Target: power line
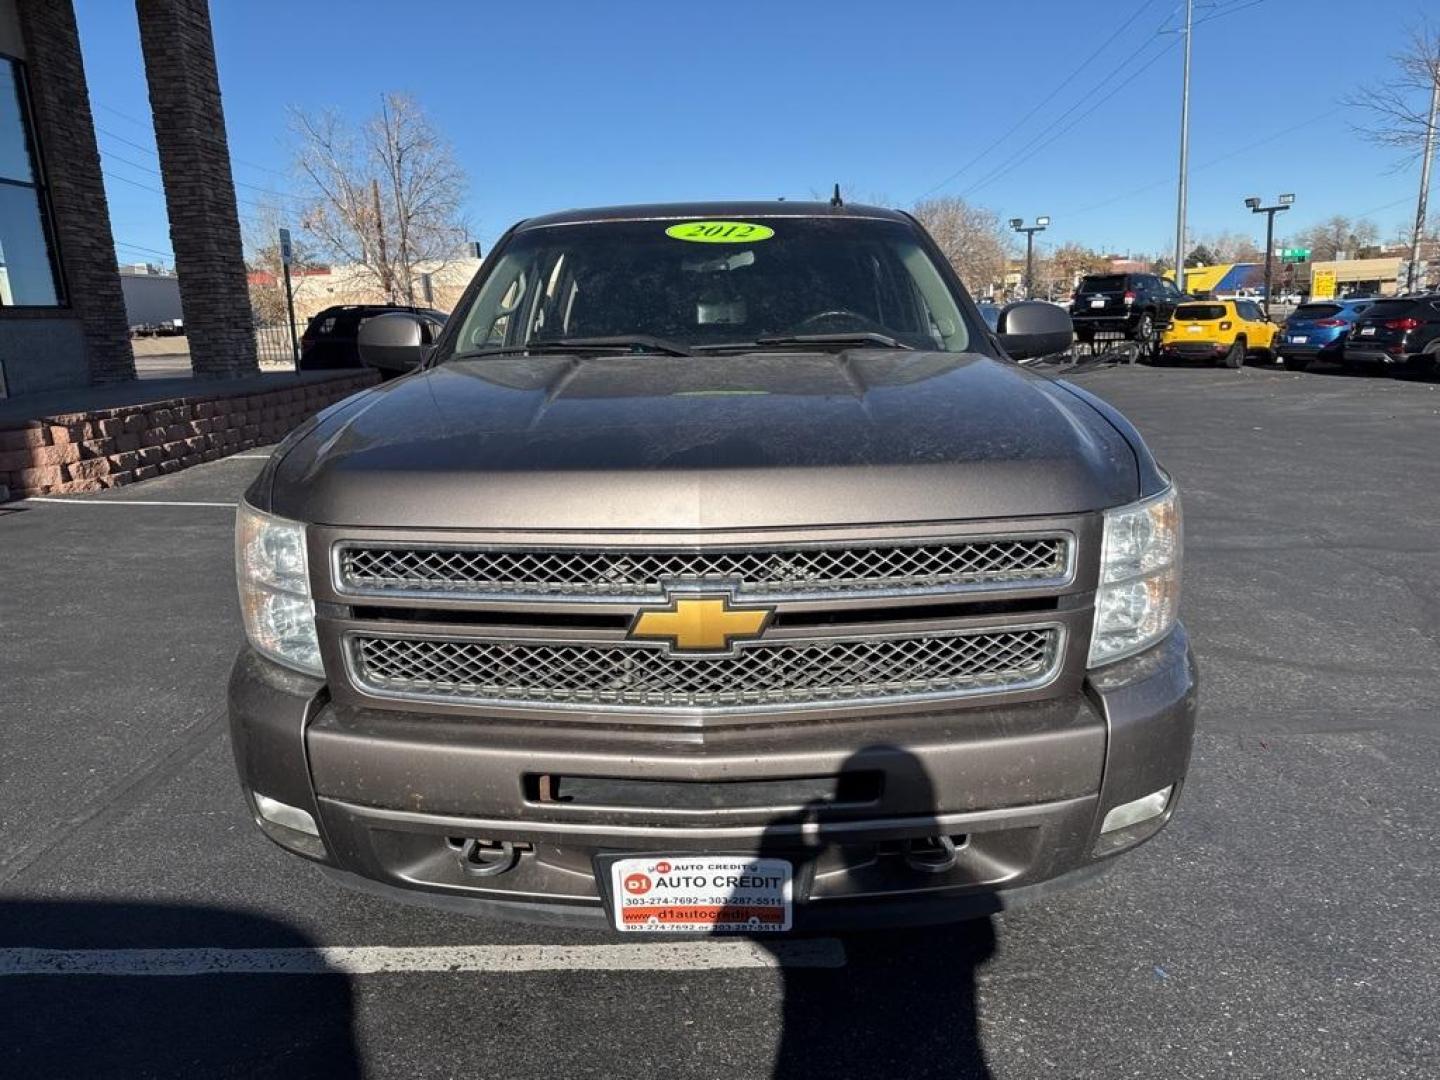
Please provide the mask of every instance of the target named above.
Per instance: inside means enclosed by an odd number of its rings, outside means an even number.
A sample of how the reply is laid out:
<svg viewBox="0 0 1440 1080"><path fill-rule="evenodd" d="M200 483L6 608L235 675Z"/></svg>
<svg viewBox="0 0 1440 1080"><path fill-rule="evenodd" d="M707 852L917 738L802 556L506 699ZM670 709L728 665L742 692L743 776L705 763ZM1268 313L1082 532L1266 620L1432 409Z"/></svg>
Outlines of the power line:
<svg viewBox="0 0 1440 1080"><path fill-rule="evenodd" d="M1341 111L1337 108L1318 115L1208 160L1191 168L1192 173L1203 170L1285 137L1301 129L1328 119ZM1167 177L1076 210L1065 211L1066 219L1080 216L1139 195L1169 183L1171 178Z"/></svg>
<svg viewBox="0 0 1440 1080"><path fill-rule="evenodd" d="M153 124L137 118L104 103L97 102L92 99L92 107L101 109L149 131L153 131ZM255 169L288 178L288 174L284 171L236 157L232 153L230 161ZM137 147L143 149L149 149L145 147Z"/></svg>
<svg viewBox="0 0 1440 1080"><path fill-rule="evenodd" d="M1066 134L1131 83L1179 44L1176 38L1084 111L1062 126L1046 139L1045 135L1061 123L1084 99L1079 102L1008 159L962 193L967 196L1007 175ZM1090 93L1101 88L1106 80L1102 80Z"/></svg>
<svg viewBox="0 0 1440 1080"><path fill-rule="evenodd" d="M1137 10L1120 24L1112 34L1023 116L989 145L954 172L918 196L922 199L945 186L966 172L1014 134L1067 86L1123 33L1132 26L1143 12L1154 4L1156 0L1145 0Z"/></svg>
<svg viewBox="0 0 1440 1080"><path fill-rule="evenodd" d="M95 130L109 138L149 154L158 160L158 152L155 148L135 142L95 124ZM297 201L303 201L303 197L292 195L231 178L236 187L252 190L281 199ZM102 151L109 156L132 166L152 173L158 176L163 174L149 166L130 161L113 152L102 147Z"/></svg>
<svg viewBox="0 0 1440 1080"><path fill-rule="evenodd" d="M164 190L103 169L101 174L110 179L118 181L143 190L149 191L162 196L166 194ZM280 206L267 204L259 201L244 199L236 195L237 206L246 206L265 211L285 212L286 208ZM107 156L131 166L142 169L156 176L161 175L152 169L136 164L107 151Z"/></svg>
<svg viewBox="0 0 1440 1080"><path fill-rule="evenodd" d="M166 258L173 259L173 252L166 250L156 249L142 245L117 240L113 242L116 247L145 252Z"/></svg>
<svg viewBox="0 0 1440 1080"><path fill-rule="evenodd" d="M102 169L102 175L107 178L125 183L137 188L155 193L162 196L165 194L163 190Z"/></svg>
<svg viewBox="0 0 1440 1080"><path fill-rule="evenodd" d="M1242 10L1268 2L1268 0L1248 0L1248 2L1235 3L1222 7L1195 21L1194 26L1199 26Z"/></svg>

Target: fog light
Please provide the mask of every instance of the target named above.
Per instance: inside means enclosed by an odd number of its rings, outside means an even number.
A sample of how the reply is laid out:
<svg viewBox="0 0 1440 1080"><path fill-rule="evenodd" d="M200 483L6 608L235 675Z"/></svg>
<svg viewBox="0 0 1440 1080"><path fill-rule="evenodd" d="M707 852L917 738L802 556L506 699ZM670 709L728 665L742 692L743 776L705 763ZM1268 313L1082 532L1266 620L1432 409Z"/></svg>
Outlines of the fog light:
<svg viewBox="0 0 1440 1080"><path fill-rule="evenodd" d="M312 815L303 809L280 802L257 792L254 796L257 809L261 817L273 824L318 838L320 834L318 827Z"/></svg>
<svg viewBox="0 0 1440 1080"><path fill-rule="evenodd" d="M1102 824L1101 835L1109 833L1150 820L1163 814L1169 802L1173 789L1172 785L1136 800L1119 805L1108 812Z"/></svg>

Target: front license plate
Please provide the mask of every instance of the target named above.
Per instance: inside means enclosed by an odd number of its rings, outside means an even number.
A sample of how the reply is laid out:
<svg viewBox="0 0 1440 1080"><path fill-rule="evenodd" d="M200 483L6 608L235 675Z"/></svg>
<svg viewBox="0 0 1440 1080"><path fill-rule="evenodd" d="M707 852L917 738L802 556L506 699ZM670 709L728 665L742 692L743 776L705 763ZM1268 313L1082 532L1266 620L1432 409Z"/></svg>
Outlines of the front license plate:
<svg viewBox="0 0 1440 1080"><path fill-rule="evenodd" d="M739 856L651 856L620 859L611 864L611 882L616 929L625 932L778 932L791 930L793 910L793 869L788 860Z"/></svg>
<svg viewBox="0 0 1440 1080"><path fill-rule="evenodd" d="M1308 341L1308 336L1304 335L1296 335L1289 338L1289 342L1292 344L1306 344Z"/></svg>
<svg viewBox="0 0 1440 1080"><path fill-rule="evenodd" d="M1106 306L1106 300L1102 298L1099 298L1090 300L1090 308L1102 308Z"/></svg>

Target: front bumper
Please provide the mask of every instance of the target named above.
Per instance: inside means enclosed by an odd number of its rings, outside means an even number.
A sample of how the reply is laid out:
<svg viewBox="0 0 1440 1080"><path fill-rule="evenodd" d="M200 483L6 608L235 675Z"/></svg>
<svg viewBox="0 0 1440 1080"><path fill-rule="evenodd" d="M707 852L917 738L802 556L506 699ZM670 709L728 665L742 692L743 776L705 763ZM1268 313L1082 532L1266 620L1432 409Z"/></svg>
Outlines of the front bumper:
<svg viewBox="0 0 1440 1080"><path fill-rule="evenodd" d="M608 914L594 869L595 857L616 853L760 853L790 858L796 865L796 930L946 921L981 914L1099 872L1108 856L1146 840L1170 820L1188 764L1196 709L1197 675L1183 627L1145 653L1091 673L1081 691L1048 700L845 720L769 717L755 725L704 731L664 731L604 725L444 716L336 705L320 681L286 671L245 649L236 662L230 685L230 716L235 758L253 815L255 793L312 813L322 838L309 846L255 817L271 838L318 861L345 883L451 909L604 926ZM1109 809L1173 784L1176 790L1162 816L1101 838L1099 827ZM479 876L460 854L467 838L511 847L514 861L502 874ZM622 781L615 796L568 803L547 798L558 777ZM916 865L906 853L912 841L942 836L956 838L955 862L942 870ZM845 776L833 798L786 797L786 783L801 788ZM686 795L669 803L625 796L650 784Z"/></svg>

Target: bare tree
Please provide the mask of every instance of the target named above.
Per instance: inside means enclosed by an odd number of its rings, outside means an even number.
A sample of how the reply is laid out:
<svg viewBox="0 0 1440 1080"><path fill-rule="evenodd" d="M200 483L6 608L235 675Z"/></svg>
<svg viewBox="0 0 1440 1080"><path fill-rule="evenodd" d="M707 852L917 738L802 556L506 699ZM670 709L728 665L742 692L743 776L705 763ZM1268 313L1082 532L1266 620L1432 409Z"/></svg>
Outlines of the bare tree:
<svg viewBox="0 0 1440 1080"><path fill-rule="evenodd" d="M1223 231L1204 235L1197 247L1204 247L1210 254L1214 264L1220 264L1263 260L1263 252L1249 236L1235 231Z"/></svg>
<svg viewBox="0 0 1440 1080"><path fill-rule="evenodd" d="M315 238L322 254L337 262L361 266L389 301L414 304L419 274L437 272L459 255L467 230L460 211L468 183L448 141L435 130L414 98L394 93L383 95L379 112L354 130L333 109L314 114L292 109L292 129L297 139L296 168L309 181L313 198L302 217L303 227Z"/></svg>
<svg viewBox="0 0 1440 1080"><path fill-rule="evenodd" d="M1379 230L1373 222L1363 219L1354 221L1342 215L1335 215L1330 218L1296 234L1297 246L1309 248L1311 252L1310 258L1315 261L1333 260L1342 255L1352 258L1377 245Z"/></svg>
<svg viewBox="0 0 1440 1080"><path fill-rule="evenodd" d="M1409 239L1410 255L1406 272L1406 291L1425 284L1429 268L1421 262L1428 207L1431 172L1440 125L1440 30L1427 21L1411 30L1408 50L1392 57L1396 67L1395 76L1385 84L1363 89L1348 102L1365 113L1368 122L1360 127L1361 133L1372 141L1400 152L1395 168L1405 168L1419 159L1421 168L1416 208Z"/></svg>
<svg viewBox="0 0 1440 1080"><path fill-rule="evenodd" d="M1423 154L1427 135L1434 122L1430 112L1431 98L1440 79L1440 28L1426 21L1409 30L1409 42L1404 52L1391 56L1395 66L1393 77L1380 84L1363 88L1345 99L1345 103L1359 111L1365 120L1357 126L1358 132L1369 141L1402 152L1396 167L1402 168L1413 164Z"/></svg>
<svg viewBox="0 0 1440 1080"><path fill-rule="evenodd" d="M913 212L929 232L963 281L976 293L983 293L987 287L1003 281L1014 241L995 211L972 205L955 196L943 196L921 201L914 206Z"/></svg>
<svg viewBox="0 0 1440 1080"><path fill-rule="evenodd" d="M1050 256L1051 272L1057 286L1067 292L1074 288L1080 278L1086 274L1103 273L1109 269L1109 261L1100 253L1072 242L1068 242L1057 247Z"/></svg>

